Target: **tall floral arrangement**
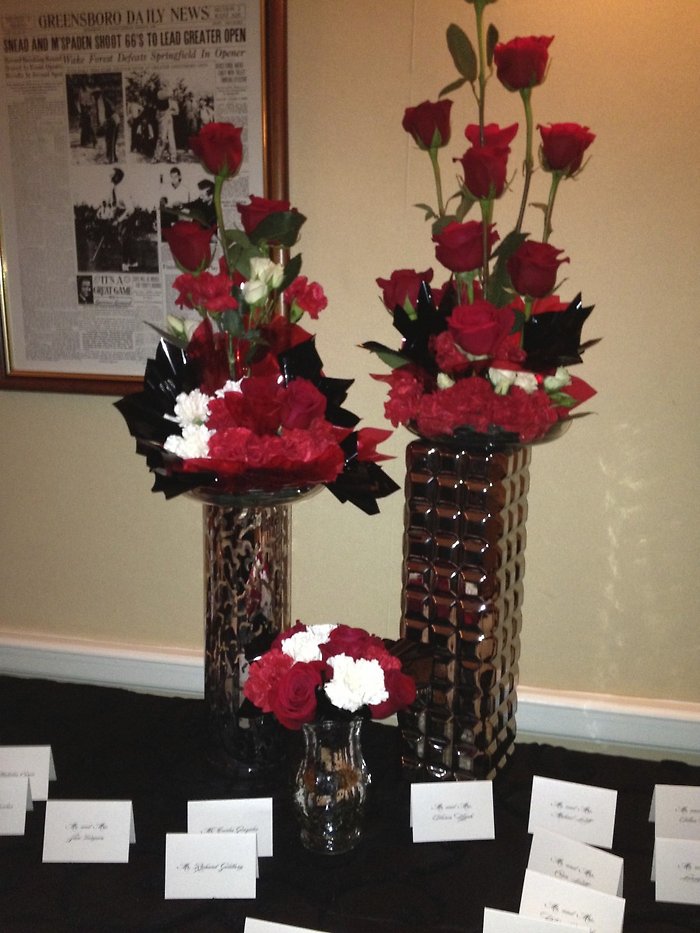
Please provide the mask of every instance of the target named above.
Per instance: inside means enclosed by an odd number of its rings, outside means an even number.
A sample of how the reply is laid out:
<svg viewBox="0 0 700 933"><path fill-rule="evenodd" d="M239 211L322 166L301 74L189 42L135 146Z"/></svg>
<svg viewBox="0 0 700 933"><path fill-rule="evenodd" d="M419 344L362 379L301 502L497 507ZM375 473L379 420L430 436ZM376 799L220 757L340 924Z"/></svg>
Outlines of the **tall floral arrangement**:
<svg viewBox="0 0 700 933"><path fill-rule="evenodd" d="M183 316L170 315L155 357L147 363L143 390L116 403L156 479L153 488L170 496L197 489L237 496L325 485L342 501L350 500L368 513L378 511L377 500L398 488L378 464L384 458L376 448L391 432L368 427L358 428L359 417L343 406L353 380L328 378L311 334L299 324L304 316L315 320L328 304L322 287L301 274L301 254L291 255L306 218L288 202L256 196L237 204L238 226L229 225L224 215L224 187L238 174L243 160L242 128L226 123L209 123L190 142L191 149L214 179L214 217L193 205L162 231L180 273L173 283Z"/></svg>
<svg viewBox="0 0 700 933"><path fill-rule="evenodd" d="M534 95L547 77L552 36L530 36L501 41L496 27L485 23L485 10L498 0L464 0L474 9L476 43L455 23L447 28L447 44L458 75L437 97L406 109L402 125L431 162L435 186L435 204L420 204L430 225L436 260L446 271L446 280L433 283L435 270L397 269L387 278L377 278L385 305L403 339L398 351L373 341L363 344L393 368L389 375L376 376L390 385L385 414L394 425L404 424L423 436L470 438L474 435L527 443L555 433L578 405L592 396L595 390L568 370L595 341L581 342L581 329L592 308L583 306L580 294L571 299L560 298L562 266L570 260L552 239L554 209L562 183L576 179L583 169L588 149L595 137L588 127L574 122L535 123ZM445 196L441 157L452 138L452 93L468 85L475 101L475 119L465 127L466 149L451 161L456 165L456 190ZM514 228L502 236L493 218L502 199L513 194L517 172L510 164L511 146L519 131L525 135L519 207ZM494 78L505 92L520 95L525 123L502 126L488 119L487 99ZM533 182L546 182L544 199L533 202Z"/></svg>

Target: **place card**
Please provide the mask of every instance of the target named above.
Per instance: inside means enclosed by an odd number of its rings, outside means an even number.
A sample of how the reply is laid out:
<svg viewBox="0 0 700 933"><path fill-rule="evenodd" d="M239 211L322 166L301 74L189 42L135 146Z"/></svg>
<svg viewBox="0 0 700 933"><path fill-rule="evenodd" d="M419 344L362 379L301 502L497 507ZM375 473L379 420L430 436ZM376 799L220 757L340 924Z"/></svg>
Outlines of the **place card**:
<svg viewBox="0 0 700 933"><path fill-rule="evenodd" d="M624 899L573 883L556 879L527 868L525 875L519 912L525 915L585 929L590 933L622 933L625 903Z"/></svg>
<svg viewBox="0 0 700 933"><path fill-rule="evenodd" d="M26 823L26 812L33 809L29 778L26 775L22 777L0 777L0 835L24 835Z"/></svg>
<svg viewBox="0 0 700 933"><path fill-rule="evenodd" d="M256 832L244 833L166 834L165 872L165 899L233 899L237 898L254 899L256 894L257 844Z"/></svg>
<svg viewBox="0 0 700 933"><path fill-rule="evenodd" d="M57 780L52 753L50 746L0 746L0 777L29 777L32 799L36 801L46 801L48 797L49 780Z"/></svg>
<svg viewBox="0 0 700 933"><path fill-rule="evenodd" d="M655 822L655 837L696 840L700 840L700 787L684 785L664 785L660 784L655 786L652 801L650 820Z"/></svg>
<svg viewBox="0 0 700 933"><path fill-rule="evenodd" d="M655 850L656 900L662 902L700 904L700 840L678 839L668 839L658 837L656 841Z"/></svg>
<svg viewBox="0 0 700 933"><path fill-rule="evenodd" d="M489 908L485 908L484 913L483 933L581 933L581 927L550 920L545 920Z"/></svg>
<svg viewBox="0 0 700 933"><path fill-rule="evenodd" d="M293 926L267 921L251 918L246 918L244 928L244 933L323 933L323 931L314 930L304 927Z"/></svg>
<svg viewBox="0 0 700 933"><path fill-rule="evenodd" d="M129 845L135 842L133 809L131 801L97 800L47 800L46 807L43 852L43 862L115 863L129 862Z"/></svg>
<svg viewBox="0 0 700 933"><path fill-rule="evenodd" d="M410 814L414 842L450 841L494 838L493 787L491 780L462 782L412 784Z"/></svg>
<svg viewBox="0 0 700 933"><path fill-rule="evenodd" d="M213 833L238 833L253 832L257 833L257 857L273 856L273 815L272 798L247 798L238 799L194 801L188 801L188 832L200 834Z"/></svg>
<svg viewBox="0 0 700 933"><path fill-rule="evenodd" d="M595 889L620 897L623 892L623 859L619 857L589 845L549 831L536 828L533 835L528 865L530 869L555 878Z"/></svg>
<svg viewBox="0 0 700 933"><path fill-rule="evenodd" d="M611 848L613 839L617 796L617 791L593 786L534 776L533 782L528 831L532 833L538 827L579 841L604 848Z"/></svg>

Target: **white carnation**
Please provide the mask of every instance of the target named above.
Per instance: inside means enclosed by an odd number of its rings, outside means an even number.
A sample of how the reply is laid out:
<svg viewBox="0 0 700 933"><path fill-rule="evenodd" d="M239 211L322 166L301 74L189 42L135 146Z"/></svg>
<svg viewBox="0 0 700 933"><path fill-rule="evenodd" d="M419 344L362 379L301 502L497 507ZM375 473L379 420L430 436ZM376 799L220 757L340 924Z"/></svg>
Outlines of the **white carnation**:
<svg viewBox="0 0 700 933"><path fill-rule="evenodd" d="M497 395L506 395L510 387L515 382L515 372L511 370L507 370L496 368L490 368L487 373Z"/></svg>
<svg viewBox="0 0 700 933"><path fill-rule="evenodd" d="M530 395L538 390L537 378L533 373L520 371L515 374L514 384Z"/></svg>
<svg viewBox="0 0 700 933"><path fill-rule="evenodd" d="M215 391L215 397L222 398L227 393L232 392L241 393L241 386L242 380L235 381L233 380L227 380L223 386Z"/></svg>
<svg viewBox="0 0 700 933"><path fill-rule="evenodd" d="M331 631L337 626L333 625L318 625L314 626L308 626L306 631L296 633L283 640L281 644L281 650L296 662L309 662L321 659L320 645L327 642Z"/></svg>
<svg viewBox="0 0 700 933"><path fill-rule="evenodd" d="M210 430L204 425L187 425L183 428L182 435L171 435L165 440L164 448L182 459L205 458L209 456L209 439L215 432Z"/></svg>
<svg viewBox="0 0 700 933"><path fill-rule="evenodd" d="M197 426L205 424L209 416L208 404L212 398L195 388L191 393L181 393L177 396L173 415L165 415L167 419L175 422L184 427L189 426Z"/></svg>
<svg viewBox="0 0 700 933"><path fill-rule="evenodd" d="M365 705L375 705L388 699L388 692L385 687L384 672L379 662L375 659L354 659L340 653L328 659L328 663L333 669L333 678L324 688L329 699L338 708L353 712Z"/></svg>

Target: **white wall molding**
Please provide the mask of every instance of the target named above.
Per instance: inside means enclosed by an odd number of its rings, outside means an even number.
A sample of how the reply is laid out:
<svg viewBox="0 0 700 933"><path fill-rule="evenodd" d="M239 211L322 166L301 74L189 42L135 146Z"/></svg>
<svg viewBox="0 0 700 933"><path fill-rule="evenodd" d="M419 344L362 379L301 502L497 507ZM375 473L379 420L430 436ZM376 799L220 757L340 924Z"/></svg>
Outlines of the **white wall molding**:
<svg viewBox="0 0 700 933"><path fill-rule="evenodd" d="M581 742L635 749L664 750L681 757L700 754L700 704L531 688L523 685L518 688L517 730L554 743ZM129 646L43 637L30 638L0 632L0 674L117 687L136 691L197 698L203 696L203 660L198 652L173 649L146 650Z"/></svg>

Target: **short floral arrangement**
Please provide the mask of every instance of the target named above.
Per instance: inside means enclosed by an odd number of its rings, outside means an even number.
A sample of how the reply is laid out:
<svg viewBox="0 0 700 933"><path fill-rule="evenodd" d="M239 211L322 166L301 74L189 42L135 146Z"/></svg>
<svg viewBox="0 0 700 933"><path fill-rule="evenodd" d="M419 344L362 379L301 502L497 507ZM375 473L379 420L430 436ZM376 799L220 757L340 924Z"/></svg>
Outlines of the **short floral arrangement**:
<svg viewBox="0 0 700 933"><path fill-rule="evenodd" d="M422 436L470 439L476 436L525 443L556 433L571 416L571 410L595 394L591 387L567 369L582 360L581 353L596 340L581 344L581 329L592 308L583 306L579 295L569 302L558 298L560 265L569 261L551 241L553 208L560 183L578 177L595 134L576 122L540 125L539 165L550 181L546 202L531 204L530 185L534 175L532 91L546 80L552 36L529 36L500 43L497 28L484 25L484 8L497 0L465 0L476 10L476 51L465 31L453 23L447 30L447 43L459 77L441 92L436 102L426 101L405 111L403 127L430 159L436 186L437 206L421 205L431 226L436 260L450 272L447 282L433 288L434 270L399 269L378 280L386 307L403 339L398 352L374 341L362 344L394 369L389 375L375 376L390 385L385 414L395 427L402 423ZM522 194L516 226L501 240L493 222L494 205L511 187L507 162L519 124L503 127L486 121L486 89L495 67L496 77L508 91L521 95L525 119L525 151ZM464 132L469 146L459 159L458 190L445 201L438 153L450 142L452 100L442 96L470 84L478 107L478 122L468 124ZM542 210L542 234L539 240L524 230L526 209ZM465 220L471 208L478 208L480 219Z"/></svg>
<svg viewBox="0 0 700 933"><path fill-rule="evenodd" d="M376 448L391 432L372 428L356 428L360 418L343 406L353 380L328 378L312 337L299 323L304 314L315 320L328 303L321 286L301 275L301 255L289 256L306 218L286 201L251 196L248 202L236 204L241 227L229 228L224 221L223 185L238 174L243 158L241 128L225 123L209 123L190 142L191 149L214 179L215 224L194 205L162 231L181 274L174 281L178 304L188 316L169 315L155 358L147 363L143 390L116 403L156 479L153 488L169 497L197 489L234 496L306 489L323 483L342 501L350 501L369 513L378 511L377 500L398 488L377 464L385 457Z"/></svg>
<svg viewBox="0 0 700 933"><path fill-rule="evenodd" d="M281 634L266 653L251 663L244 689L244 696L263 713L272 713L285 728L298 731L304 723L323 720L345 719L363 715L383 719L408 706L415 700L416 690L414 679L402 672L400 660L389 651L382 640L362 629L343 625L297 625Z"/></svg>

